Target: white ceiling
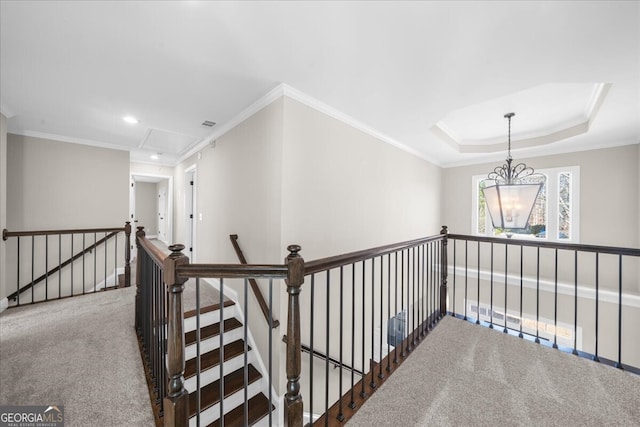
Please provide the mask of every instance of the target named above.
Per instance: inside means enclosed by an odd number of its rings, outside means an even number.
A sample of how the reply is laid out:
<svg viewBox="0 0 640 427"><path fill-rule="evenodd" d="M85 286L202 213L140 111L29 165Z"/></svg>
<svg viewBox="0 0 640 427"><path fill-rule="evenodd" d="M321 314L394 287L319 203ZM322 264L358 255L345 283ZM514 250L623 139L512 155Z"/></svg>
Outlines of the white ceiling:
<svg viewBox="0 0 640 427"><path fill-rule="evenodd" d="M322 105L365 130L443 167L504 158L507 124L503 113L514 111L512 134L515 149L514 157L565 152L640 142L640 3L636 1L396 2L176 2L0 1L0 108L8 118L9 132L130 150L132 159L154 162L148 156L162 152L158 162L171 165L229 127L275 88L284 88L310 104ZM597 87L607 88L584 133L561 133L561 138L543 138L536 144L517 144L518 139L544 136L572 126L589 116L590 99L584 92ZM484 153L462 153L461 140L483 148ZM132 126L121 119L128 114L141 120ZM437 123L447 125L449 137L438 131ZM201 125L204 120L218 122L212 129Z"/></svg>

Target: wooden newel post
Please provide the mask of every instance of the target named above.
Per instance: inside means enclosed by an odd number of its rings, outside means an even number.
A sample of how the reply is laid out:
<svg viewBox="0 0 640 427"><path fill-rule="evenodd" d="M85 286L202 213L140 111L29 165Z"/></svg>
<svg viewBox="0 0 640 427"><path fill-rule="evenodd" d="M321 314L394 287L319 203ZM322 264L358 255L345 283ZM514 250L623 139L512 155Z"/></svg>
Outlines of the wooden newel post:
<svg viewBox="0 0 640 427"><path fill-rule="evenodd" d="M131 267L130 263L131 257L131 243L130 239L131 233L131 225L129 221L126 221L124 229L125 233L125 267L124 265L125 273L125 287L131 287Z"/></svg>
<svg viewBox="0 0 640 427"><path fill-rule="evenodd" d="M285 406L285 425L291 427L301 427L303 420L303 403L300 391L301 357L300 327L300 307L299 298L301 286L304 281L304 260L298 253L302 248L297 245L291 245L287 248L290 252L285 261L288 267L288 272L286 281L287 287L288 301L287 337L286 362L287 386L284 402Z"/></svg>
<svg viewBox="0 0 640 427"><path fill-rule="evenodd" d="M447 311L447 294L448 262L447 258L448 248L448 229L446 225L443 225L442 229L439 233L444 235L442 242L441 271L441 278L440 301L440 316L441 318L446 315Z"/></svg>
<svg viewBox="0 0 640 427"><path fill-rule="evenodd" d="M185 245L178 244L169 246L172 253L165 260L163 264L164 278L168 295L168 341L167 346L168 368L168 377L167 394L164 400L164 427L185 427L189 425L188 414L188 393L184 386L185 355L184 336L184 318L182 294L187 279L178 277L177 272L177 267L190 263L188 257L182 253Z"/></svg>
<svg viewBox="0 0 640 427"><path fill-rule="evenodd" d="M143 269L143 252L140 247L139 238L144 238L145 236L144 226L137 226L136 237L137 256L136 259L136 273L135 282L136 286L135 303L135 327L138 335L142 335L142 317L143 310L141 306L141 276Z"/></svg>

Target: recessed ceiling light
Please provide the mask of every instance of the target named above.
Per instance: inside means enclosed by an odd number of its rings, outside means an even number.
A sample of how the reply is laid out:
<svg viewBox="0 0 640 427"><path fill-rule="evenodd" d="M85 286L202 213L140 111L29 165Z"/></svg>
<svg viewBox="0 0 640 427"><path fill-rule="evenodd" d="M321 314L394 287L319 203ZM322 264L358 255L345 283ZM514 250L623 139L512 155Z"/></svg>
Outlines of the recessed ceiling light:
<svg viewBox="0 0 640 427"><path fill-rule="evenodd" d="M159 156L155 154L151 155L150 158L154 160L158 160L159 158Z"/></svg>
<svg viewBox="0 0 640 427"><path fill-rule="evenodd" d="M127 116L123 117L123 119L124 121L130 124L135 124L139 123L139 120L136 118L132 116Z"/></svg>

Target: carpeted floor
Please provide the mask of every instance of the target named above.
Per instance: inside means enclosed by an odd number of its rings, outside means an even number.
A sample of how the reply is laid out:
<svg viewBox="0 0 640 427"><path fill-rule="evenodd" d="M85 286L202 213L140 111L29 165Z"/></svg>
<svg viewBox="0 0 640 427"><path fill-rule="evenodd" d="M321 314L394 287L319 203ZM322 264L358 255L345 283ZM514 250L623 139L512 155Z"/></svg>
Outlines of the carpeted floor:
<svg viewBox="0 0 640 427"><path fill-rule="evenodd" d="M64 405L65 426L154 426L154 420L134 327L134 303L135 287L131 287L7 310L0 315L0 404L33 405Z"/></svg>
<svg viewBox="0 0 640 427"><path fill-rule="evenodd" d="M559 351L447 316L440 323L401 366L348 422L349 427L394 426L640 426L640 376Z"/></svg>

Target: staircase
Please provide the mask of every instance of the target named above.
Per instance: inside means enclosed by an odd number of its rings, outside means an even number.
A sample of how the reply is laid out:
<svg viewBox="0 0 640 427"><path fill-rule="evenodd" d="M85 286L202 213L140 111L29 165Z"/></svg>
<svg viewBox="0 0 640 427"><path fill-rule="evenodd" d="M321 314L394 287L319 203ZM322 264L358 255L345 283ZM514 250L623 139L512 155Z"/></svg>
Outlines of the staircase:
<svg viewBox="0 0 640 427"><path fill-rule="evenodd" d="M245 384L245 353L244 328L235 302L226 300L224 304L224 318L221 322L220 304L203 307L200 312L200 412L198 425L197 390L198 375L196 366L197 360L196 311L186 311L184 320L185 340L185 387L189 394L189 426L221 426L220 417L220 347L223 346L223 382L224 396L222 404L225 426L243 426L248 425L267 426L269 422L269 409L276 410L267 398L270 385L256 351L249 344L247 355L248 386L246 391L248 404L248 422L244 421ZM220 339L221 326L223 324L223 343Z"/></svg>

